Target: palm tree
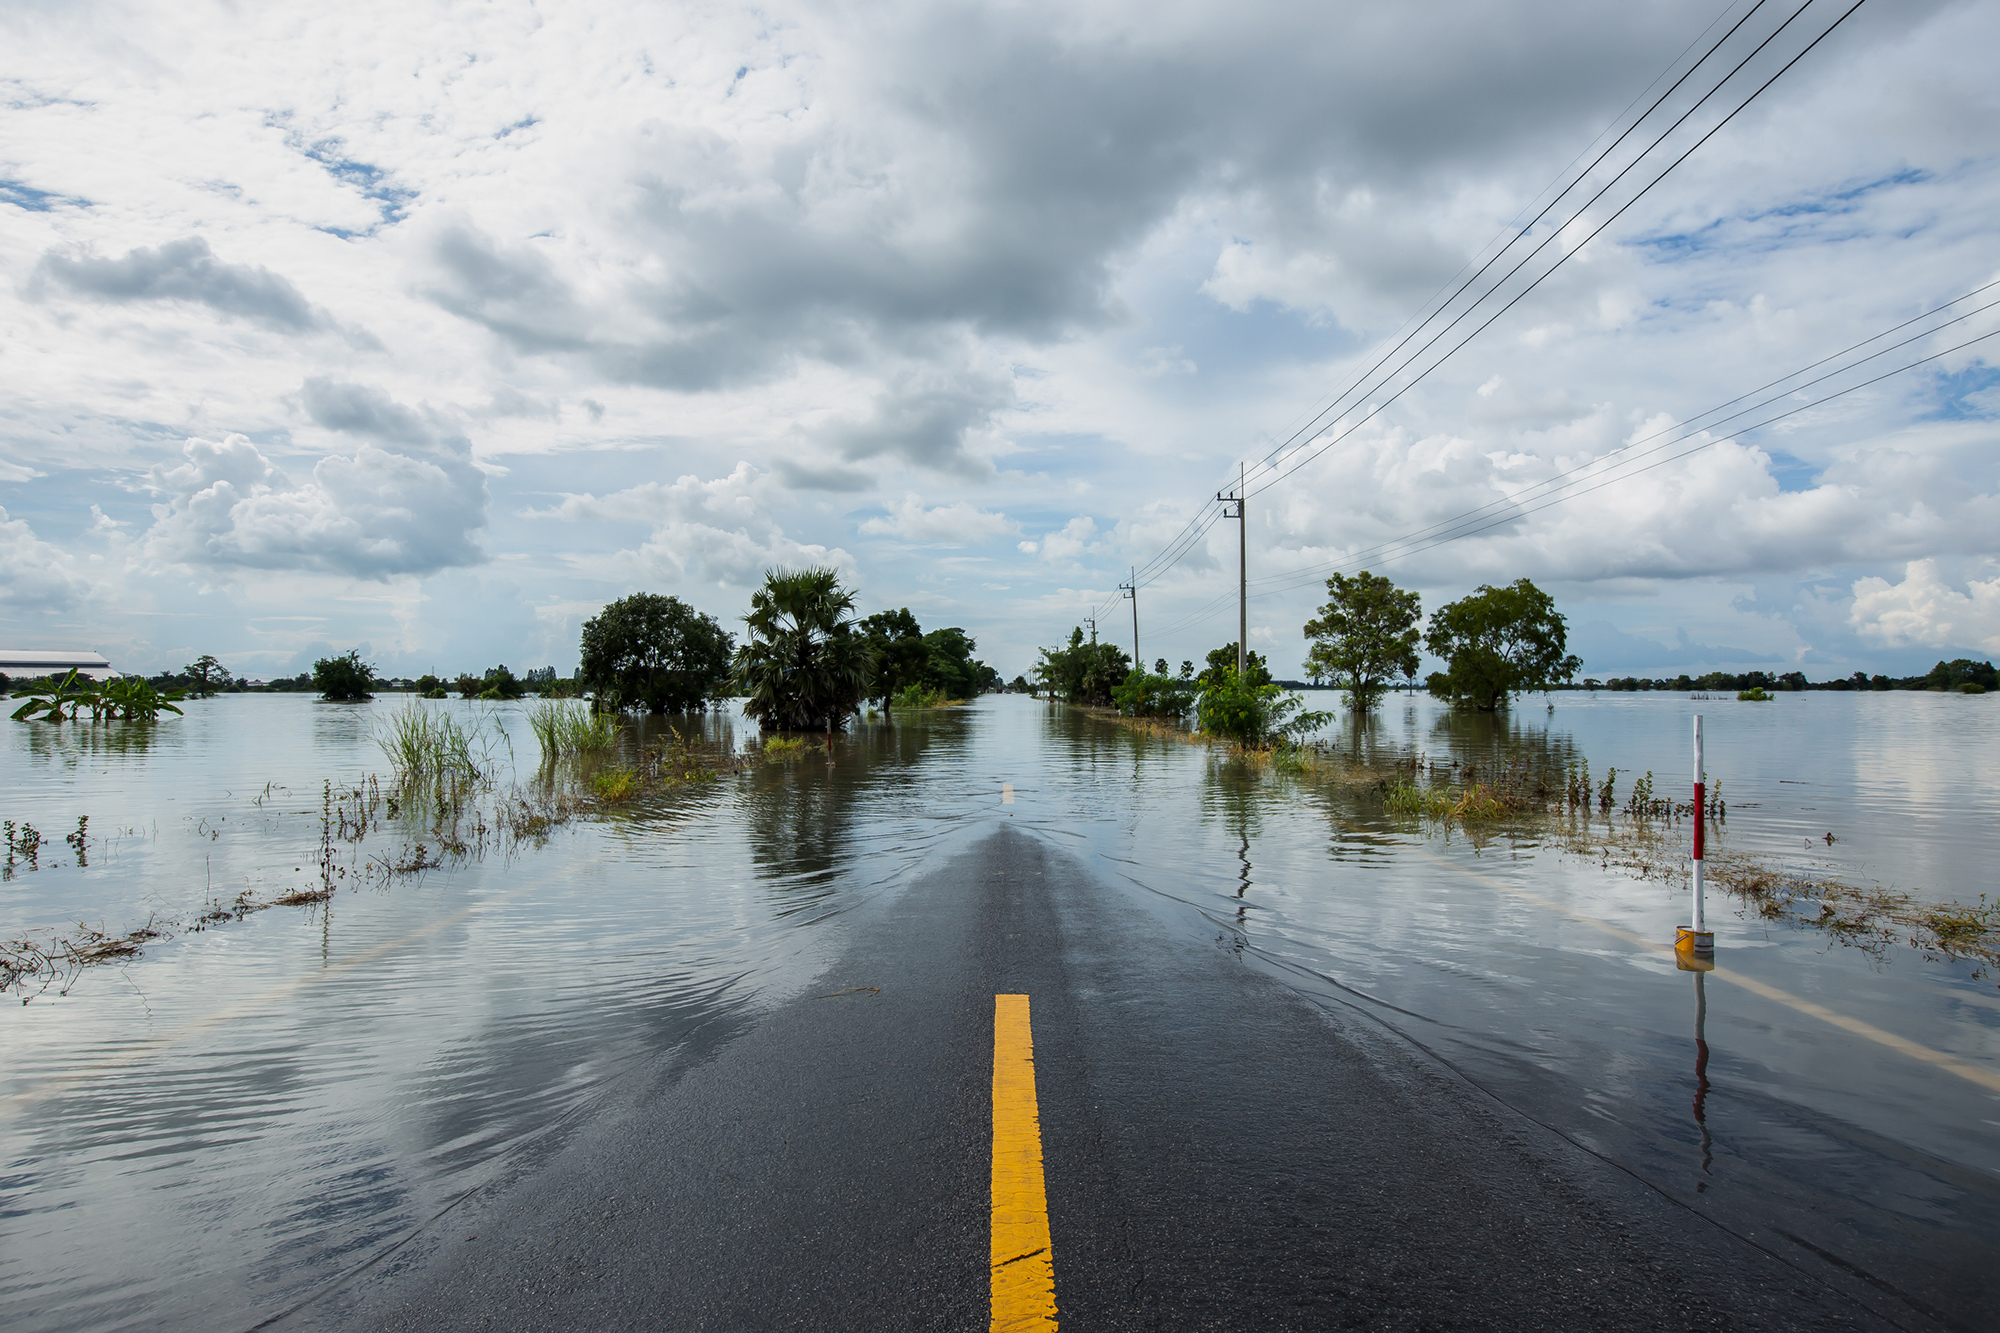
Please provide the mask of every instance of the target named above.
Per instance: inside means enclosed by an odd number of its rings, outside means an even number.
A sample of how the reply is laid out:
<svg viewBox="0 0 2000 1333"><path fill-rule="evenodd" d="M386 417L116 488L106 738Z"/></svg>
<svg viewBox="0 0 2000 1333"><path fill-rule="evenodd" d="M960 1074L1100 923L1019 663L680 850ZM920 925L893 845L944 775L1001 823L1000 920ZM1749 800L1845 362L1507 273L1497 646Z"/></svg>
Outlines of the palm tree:
<svg viewBox="0 0 2000 1333"><path fill-rule="evenodd" d="M752 595L748 638L734 656L737 687L748 696L745 711L769 729L831 732L857 711L869 685L871 661L865 637L856 632L853 591L841 588L836 570L821 567L797 571L768 571L765 585Z"/></svg>

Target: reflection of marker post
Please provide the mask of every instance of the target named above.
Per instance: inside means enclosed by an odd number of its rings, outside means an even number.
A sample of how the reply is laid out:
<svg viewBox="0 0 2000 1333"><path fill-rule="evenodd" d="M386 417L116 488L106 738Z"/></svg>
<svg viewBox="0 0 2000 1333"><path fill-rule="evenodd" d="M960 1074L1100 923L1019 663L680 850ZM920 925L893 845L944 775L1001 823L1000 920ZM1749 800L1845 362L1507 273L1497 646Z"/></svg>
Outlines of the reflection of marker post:
<svg viewBox="0 0 2000 1333"><path fill-rule="evenodd" d="M1709 1050L1705 1038L1706 1001L1705 994L1705 976L1697 970L1694 976L1696 1000L1695 1042L1696 1048L1696 1090L1692 1105L1693 1115L1700 1129L1702 1172L1708 1174L1712 1166L1712 1139L1706 1123L1705 1103L1710 1087L1707 1072ZM1697 1192L1706 1191L1706 1181L1697 1184Z"/></svg>
<svg viewBox="0 0 2000 1333"><path fill-rule="evenodd" d="M1678 930L1675 946L1678 965L1684 970L1709 970L1713 968L1714 938L1705 921L1704 845L1705 825L1705 783L1702 715L1695 715L1693 721L1693 776L1694 810L1693 848L1691 871L1692 910L1690 927Z"/></svg>

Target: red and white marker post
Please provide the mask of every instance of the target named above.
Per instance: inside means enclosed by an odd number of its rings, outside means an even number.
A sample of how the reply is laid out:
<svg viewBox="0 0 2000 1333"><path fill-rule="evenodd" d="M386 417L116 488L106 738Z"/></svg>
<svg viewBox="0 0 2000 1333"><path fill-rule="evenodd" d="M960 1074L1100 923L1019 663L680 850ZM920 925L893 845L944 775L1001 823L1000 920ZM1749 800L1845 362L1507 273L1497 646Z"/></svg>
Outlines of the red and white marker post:
<svg viewBox="0 0 2000 1333"><path fill-rule="evenodd" d="M1693 717L1693 781L1694 803L1693 851L1691 870L1692 910L1690 927L1678 929L1675 945L1677 961L1684 970L1709 970L1713 968L1714 938L1705 921L1704 845L1705 829L1705 784L1702 715Z"/></svg>

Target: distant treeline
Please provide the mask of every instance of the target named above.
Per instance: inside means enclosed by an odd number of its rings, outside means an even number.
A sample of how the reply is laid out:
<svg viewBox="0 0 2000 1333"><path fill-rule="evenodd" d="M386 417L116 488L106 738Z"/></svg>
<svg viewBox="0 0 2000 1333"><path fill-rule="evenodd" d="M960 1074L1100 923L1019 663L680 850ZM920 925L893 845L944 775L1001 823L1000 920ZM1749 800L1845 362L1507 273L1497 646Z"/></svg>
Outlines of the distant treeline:
<svg viewBox="0 0 2000 1333"><path fill-rule="evenodd" d="M1896 690L1977 693L2000 689L2000 676L1992 662L1962 659L1938 663L1925 675L1901 677L1856 672L1848 677L1812 682L1800 671L1775 674L1755 670L1739 674L1712 672L1698 677L1682 674L1670 680L1663 678L1614 677L1601 680L1588 678L1555 688L1619 691L1734 691L1761 689L1774 692L1823 691L1887 691Z"/></svg>

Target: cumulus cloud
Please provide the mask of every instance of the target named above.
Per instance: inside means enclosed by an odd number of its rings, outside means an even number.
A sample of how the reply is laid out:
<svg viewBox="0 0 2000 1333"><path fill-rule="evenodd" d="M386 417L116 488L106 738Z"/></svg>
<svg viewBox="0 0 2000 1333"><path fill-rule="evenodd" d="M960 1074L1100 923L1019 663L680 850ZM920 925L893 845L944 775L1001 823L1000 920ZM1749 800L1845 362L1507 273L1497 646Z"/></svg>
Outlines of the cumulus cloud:
<svg viewBox="0 0 2000 1333"><path fill-rule="evenodd" d="M37 513L112 495L79 491L159 463L159 552L239 569L420 567L474 558L487 479L511 521L478 538L507 557L525 604L585 603L638 575L753 582L763 566L832 554L857 512L921 532L933 511L1033 517L990 592L948 591L961 569L890 540L872 544L867 577L887 600L974 596L987 641L1029 643L1081 613L1106 588L1173 537L1240 457L1263 454L1502 229L1694 38L1710 16L1680 7L1444 0L1431 7L1076 3L685 6L636 14L498 0L440 22L436 8L131 12L116 50L73 15L13 31L15 208L0 199L0 322L9 327L5 479ZM2000 107L1988 66L2000 10L1960 4L1864 10L1575 261L1360 436L1251 504L1252 576L1345 556L1493 500L1508 523L1397 566L1429 590L1534 575L1609 601L1811 580L1840 588L1893 562L1999 554L1993 370L1964 356L1933 382L1894 384L1565 507L1530 515L1524 488L1613 447L1661 412L1682 416L1855 342L1989 277ZM1234 580L1236 534L1227 523L1148 591L1152 615L1205 602ZM307 292L392 330L393 352L311 334L333 326ZM462 409L483 431L474 465L459 419L365 385L395 382ZM552 488L572 522L511 522ZM57 543L81 570L97 552L84 535ZM1790 645L1702 627L1710 642ZM1309 614L1273 593L1272 625ZM495 637L505 616L462 617ZM258 579L273 598L307 584ZM1661 623L1601 606L1620 625Z"/></svg>
<svg viewBox="0 0 2000 1333"><path fill-rule="evenodd" d="M1890 647L1914 645L1943 649L1976 648L1990 654L2000 654L2000 578L1968 581L1965 592L1956 590L1940 576L1935 559L1908 561L1902 582L1894 584L1881 577L1866 577L1855 582L1849 622L1865 639Z"/></svg>
<svg viewBox="0 0 2000 1333"><path fill-rule="evenodd" d="M1094 540L1098 530L1095 520L1086 514L1071 519L1060 529L1048 533L1038 541L1024 541L1018 545L1023 554L1039 553L1043 559L1052 562L1072 562L1094 548Z"/></svg>
<svg viewBox="0 0 2000 1333"><path fill-rule="evenodd" d="M864 520L860 525L860 532L870 535L901 537L907 540L933 545L960 546L973 545L992 540L1017 530L1018 526L1003 513L986 512L965 501L925 508L916 494L910 492L903 501L891 504L888 515Z"/></svg>
<svg viewBox="0 0 2000 1333"><path fill-rule="evenodd" d="M395 447L366 439L353 454L329 454L315 463L310 481L295 482L244 436L232 434L219 441L188 439L177 463L158 465L149 472L148 485L166 499L153 507L155 521L145 540L149 555L178 563L271 570L309 570L380 579L478 563L485 558L475 539L485 523L486 485L463 437L438 436L414 410L396 404L378 390L328 381L308 382L303 398L315 420L334 429L377 438Z"/></svg>
<svg viewBox="0 0 2000 1333"><path fill-rule="evenodd" d="M5 509L0 507L0 605L15 613L46 613L72 609L88 591L88 583L74 571L71 560L63 551L39 539L27 522L9 517Z"/></svg>
<svg viewBox="0 0 2000 1333"><path fill-rule="evenodd" d="M101 258L87 252L67 253L51 250L42 257L35 274L37 288L58 287L75 296L110 303L189 302L284 333L309 333L334 327L329 314L311 304L288 279L261 266L227 263L215 257L206 240L196 235L153 248L137 247L119 258Z"/></svg>
<svg viewBox="0 0 2000 1333"><path fill-rule="evenodd" d="M852 577L858 566L851 555L838 547L799 541L787 535L770 511L772 483L769 475L741 461L728 475L708 480L687 473L671 483L647 483L605 495L568 494L554 508L528 511L528 517L556 518L579 524L628 523L649 525L650 533L637 547L623 549L610 559L607 566L679 581L745 587L757 584L769 568L832 565Z"/></svg>

